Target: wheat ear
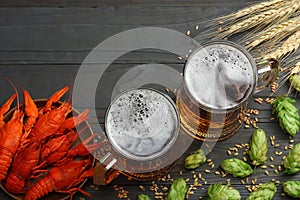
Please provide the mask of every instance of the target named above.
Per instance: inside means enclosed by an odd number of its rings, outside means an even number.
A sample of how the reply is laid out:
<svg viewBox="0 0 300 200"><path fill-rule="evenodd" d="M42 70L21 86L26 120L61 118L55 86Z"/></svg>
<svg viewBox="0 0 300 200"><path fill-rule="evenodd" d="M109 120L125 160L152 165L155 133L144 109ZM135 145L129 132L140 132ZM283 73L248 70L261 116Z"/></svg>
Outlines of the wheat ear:
<svg viewBox="0 0 300 200"><path fill-rule="evenodd" d="M300 16L298 17L296 17L289 20L275 25L270 27L270 28L265 31L264 31L251 42L246 42L249 43L245 45L246 49L250 50L264 42L271 39L280 40L280 38L284 37L284 35L289 35L289 33L292 33L300 28L299 23L300 25Z"/></svg>
<svg viewBox="0 0 300 200"><path fill-rule="evenodd" d="M272 1L267 1L251 5L248 7L239 10L233 13L213 19L209 20L206 20L206 29L205 33L201 33L200 35L196 36L196 39L211 39L217 36L220 29L221 30L223 29L218 25L225 25L225 27L230 27L228 26L232 25L238 21L241 21L252 16L257 13L265 11L269 9L278 9L282 7L286 4L288 4L295 0L270 0ZM214 30L218 29L218 32Z"/></svg>
<svg viewBox="0 0 300 200"><path fill-rule="evenodd" d="M220 34L217 35L217 38L225 38L230 36L236 33L242 32L250 29L254 27L264 27L268 25L268 24L272 24L275 20L279 20L277 21L280 22L286 19L287 19L298 10L300 6L300 2L297 0L298 2L295 1L290 4L285 6L285 7L278 9L273 9L265 11L260 14L251 17L247 19L241 21L223 30L219 29Z"/></svg>
<svg viewBox="0 0 300 200"><path fill-rule="evenodd" d="M300 72L300 61L296 63L294 67L293 67L291 71L291 75L294 74L299 74Z"/></svg>
<svg viewBox="0 0 300 200"><path fill-rule="evenodd" d="M271 0L273 1L268 1L260 3L255 4L249 7L241 9L236 12L230 14L216 19L219 21L221 21L221 23L224 23L224 21L231 21L235 19L241 18L249 15L250 14L261 12L265 11L265 10L278 8L278 7L283 5L287 2L289 2L292 0L285 1L287 0Z"/></svg>
<svg viewBox="0 0 300 200"><path fill-rule="evenodd" d="M285 56L286 56L295 51L299 48L300 44L300 31L298 31L292 35L285 40L282 44L281 46L280 46L274 51L264 56L265 59L272 58L279 60Z"/></svg>

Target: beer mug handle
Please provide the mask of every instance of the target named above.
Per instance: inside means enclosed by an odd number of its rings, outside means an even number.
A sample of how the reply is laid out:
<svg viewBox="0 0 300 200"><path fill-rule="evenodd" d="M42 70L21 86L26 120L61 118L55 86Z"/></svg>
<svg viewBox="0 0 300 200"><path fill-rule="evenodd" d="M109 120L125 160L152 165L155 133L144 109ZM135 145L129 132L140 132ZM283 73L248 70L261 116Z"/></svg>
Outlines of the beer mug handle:
<svg viewBox="0 0 300 200"><path fill-rule="evenodd" d="M262 60L262 61L256 63L258 77L257 81L257 85L255 90L254 93L257 93L263 90L268 87L275 81L278 76L279 70L279 62L275 59L271 58L271 59Z"/></svg>
<svg viewBox="0 0 300 200"><path fill-rule="evenodd" d="M104 157L97 162L95 167L94 168L93 183L97 185L107 185L119 175L119 171L112 169L112 167L117 161L117 159L113 158L111 158L111 153L107 153Z"/></svg>

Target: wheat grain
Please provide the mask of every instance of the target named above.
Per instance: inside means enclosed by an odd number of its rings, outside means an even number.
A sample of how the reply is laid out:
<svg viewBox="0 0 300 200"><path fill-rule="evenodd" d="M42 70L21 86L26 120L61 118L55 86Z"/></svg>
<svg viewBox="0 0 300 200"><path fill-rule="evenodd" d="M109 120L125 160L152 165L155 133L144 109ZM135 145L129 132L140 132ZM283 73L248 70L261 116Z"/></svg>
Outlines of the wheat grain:
<svg viewBox="0 0 300 200"><path fill-rule="evenodd" d="M278 60L288 55L298 49L300 45L300 31L298 31L292 35L285 40L282 44L281 46L280 46L274 51L264 56L265 59L273 58Z"/></svg>
<svg viewBox="0 0 300 200"><path fill-rule="evenodd" d="M287 21L285 21L276 25L272 26L268 29L264 31L258 36L257 36L255 40L248 44L246 46L247 49L250 50L255 47L264 42L273 38L276 40L279 40L285 36L283 35L287 35L292 32L296 30L300 29L299 22L300 24L300 15L299 17L293 18Z"/></svg>

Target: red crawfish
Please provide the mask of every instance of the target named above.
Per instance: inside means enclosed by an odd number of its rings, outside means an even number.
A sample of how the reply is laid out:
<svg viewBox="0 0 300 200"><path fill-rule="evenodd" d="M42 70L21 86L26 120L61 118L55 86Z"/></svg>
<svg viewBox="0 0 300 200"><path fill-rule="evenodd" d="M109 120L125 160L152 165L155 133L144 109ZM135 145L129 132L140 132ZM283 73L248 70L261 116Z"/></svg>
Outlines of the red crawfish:
<svg viewBox="0 0 300 200"><path fill-rule="evenodd" d="M86 195L91 198L93 197L88 193L77 187L81 183L87 178L93 176L93 169L91 166L91 159L86 159L88 160L72 161L63 165L53 167L46 176L41 179L30 188L26 194L24 200L36 200L44 196L53 191L61 193L66 193L70 194L70 199L72 200L72 196L74 191L78 191Z"/></svg>
<svg viewBox="0 0 300 200"><path fill-rule="evenodd" d="M17 151L12 164L11 169L7 177L5 185L6 190L13 193L25 193L25 181L29 179L32 173L34 167L38 164L40 156L41 148L41 144L36 141L30 141L26 138L28 134L32 128L35 122L38 117L38 109L34 102L26 90L24 91L25 113L28 118L24 126L25 133L20 141L20 145Z"/></svg>
<svg viewBox="0 0 300 200"><path fill-rule="evenodd" d="M10 120L5 124L4 124L0 130L0 181L4 180L6 177L9 168L13 158L19 146L20 141L23 135L23 120L24 114L20 111L19 107L19 103L18 102L18 107L14 112ZM6 105L4 105L9 107L12 102L12 101Z"/></svg>
<svg viewBox="0 0 300 200"><path fill-rule="evenodd" d="M51 106L55 99L57 101L67 92L68 88L69 87L65 87L57 92L53 95L50 98L45 107L40 110L40 113L43 113L39 118L36 123L29 135L29 139L34 140L42 140L52 135L57 133L58 130L61 126L65 120L67 116L72 110L71 106L70 104L65 102L60 105L59 107L51 109Z"/></svg>

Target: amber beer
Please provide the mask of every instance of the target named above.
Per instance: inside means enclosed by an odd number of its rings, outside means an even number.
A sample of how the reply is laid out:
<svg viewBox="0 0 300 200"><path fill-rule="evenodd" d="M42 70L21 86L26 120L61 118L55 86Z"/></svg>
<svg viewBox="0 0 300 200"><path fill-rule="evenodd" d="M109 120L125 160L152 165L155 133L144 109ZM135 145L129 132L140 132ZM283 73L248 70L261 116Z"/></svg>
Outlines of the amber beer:
<svg viewBox="0 0 300 200"><path fill-rule="evenodd" d="M118 168L125 174L137 179L155 179L166 171L170 169L170 165L176 160L168 161L168 154L176 141L180 127L179 118L175 103L166 95L154 89L142 88L127 90L113 100L107 112L105 122L106 134L114 152L114 156L118 161Z"/></svg>
<svg viewBox="0 0 300 200"><path fill-rule="evenodd" d="M257 76L256 66L254 60L244 48L234 43L227 41L215 41L206 44L194 51L187 61L184 69L183 78L183 85L177 94L177 107L180 114L181 125L185 132L200 140L213 141L218 141L226 139L238 131L241 125L240 117L246 106L246 101L255 89Z"/></svg>

